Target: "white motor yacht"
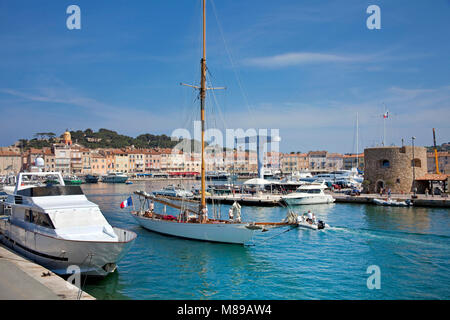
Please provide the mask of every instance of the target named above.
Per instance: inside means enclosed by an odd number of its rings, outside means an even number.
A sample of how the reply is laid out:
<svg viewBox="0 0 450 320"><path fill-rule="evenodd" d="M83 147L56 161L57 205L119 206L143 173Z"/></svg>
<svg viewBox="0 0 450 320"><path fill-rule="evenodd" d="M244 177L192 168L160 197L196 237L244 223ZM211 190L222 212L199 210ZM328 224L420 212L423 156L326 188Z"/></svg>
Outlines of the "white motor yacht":
<svg viewBox="0 0 450 320"><path fill-rule="evenodd" d="M104 276L116 269L116 263L126 254L136 237L135 232L113 227L108 223L97 205L86 198L80 186L66 186L60 172L34 172L32 173L19 173L14 192L8 195L5 201L0 203L0 230L2 242L26 257L61 275L67 274L69 266L78 266L81 273L89 275ZM50 177L57 178L58 184L45 184L45 180Z"/></svg>
<svg viewBox="0 0 450 320"><path fill-rule="evenodd" d="M296 205L317 204L332 203L336 200L332 196L324 193L324 189L328 187L323 183L310 183L312 184L303 185L298 188L295 192L288 194L281 198L289 205Z"/></svg>
<svg viewBox="0 0 450 320"><path fill-rule="evenodd" d="M162 189L153 192L154 195L165 196L188 198L193 197L193 193L184 189L183 188L172 185L168 185Z"/></svg>
<svg viewBox="0 0 450 320"><path fill-rule="evenodd" d="M108 174L102 177L101 181L105 183L124 183L128 180L128 176L125 174L121 172L108 172Z"/></svg>

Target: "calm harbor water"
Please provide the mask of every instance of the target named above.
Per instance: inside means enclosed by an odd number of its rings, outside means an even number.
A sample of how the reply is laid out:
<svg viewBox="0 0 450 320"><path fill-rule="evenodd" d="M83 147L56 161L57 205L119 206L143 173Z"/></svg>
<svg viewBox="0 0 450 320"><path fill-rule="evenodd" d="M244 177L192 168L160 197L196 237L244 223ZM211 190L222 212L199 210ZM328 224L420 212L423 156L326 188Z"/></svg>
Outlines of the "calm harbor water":
<svg viewBox="0 0 450 320"><path fill-rule="evenodd" d="M120 209L118 205L137 189L149 191L161 188L166 184L162 182L137 182L131 185L119 184L87 184L82 187L88 198L99 205L111 225L129 229L137 233L138 237L130 251L118 265L118 271L99 281L88 281L84 289L98 299L359 299L450 299L450 245L449 210L433 208L392 208L367 205L338 204L297 207L300 214L309 209L332 227L327 230L319 231L296 229L280 234L287 229L277 229L262 233L255 233L254 246L243 246L209 243L179 239L150 232L140 227L128 213L130 208ZM281 221L286 215L286 209L279 207L274 208L242 207L243 221ZM368 290L366 269L372 265L378 265L381 271L381 289ZM223 205L222 211L225 215L229 206Z"/></svg>

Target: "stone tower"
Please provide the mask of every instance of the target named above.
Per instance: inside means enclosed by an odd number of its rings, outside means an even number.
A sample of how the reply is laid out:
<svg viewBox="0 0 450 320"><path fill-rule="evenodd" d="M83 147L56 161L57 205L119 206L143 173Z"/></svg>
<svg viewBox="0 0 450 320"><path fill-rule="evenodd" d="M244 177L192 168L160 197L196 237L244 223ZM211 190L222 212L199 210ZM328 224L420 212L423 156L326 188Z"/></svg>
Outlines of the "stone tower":
<svg viewBox="0 0 450 320"><path fill-rule="evenodd" d="M364 178L364 186L365 190L371 193L378 193L381 188L391 189L392 193L408 193L413 191L413 166L415 166L415 179L427 173L427 163L426 148L414 146L414 160L413 157L413 146L408 146L398 147L392 146L390 147L382 147L368 148L364 150L364 159L365 163Z"/></svg>

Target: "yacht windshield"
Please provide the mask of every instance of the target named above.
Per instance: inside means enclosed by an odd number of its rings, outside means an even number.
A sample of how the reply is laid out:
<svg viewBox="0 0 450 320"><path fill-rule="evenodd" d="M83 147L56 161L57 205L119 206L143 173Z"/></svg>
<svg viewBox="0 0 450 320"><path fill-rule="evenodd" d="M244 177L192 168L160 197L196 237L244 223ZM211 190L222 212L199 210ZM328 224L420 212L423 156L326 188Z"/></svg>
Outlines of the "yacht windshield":
<svg viewBox="0 0 450 320"><path fill-rule="evenodd" d="M37 187L29 188L17 191L17 194L20 195L30 197L56 196L63 195L82 195L83 192L80 186L53 186L49 185L44 187Z"/></svg>

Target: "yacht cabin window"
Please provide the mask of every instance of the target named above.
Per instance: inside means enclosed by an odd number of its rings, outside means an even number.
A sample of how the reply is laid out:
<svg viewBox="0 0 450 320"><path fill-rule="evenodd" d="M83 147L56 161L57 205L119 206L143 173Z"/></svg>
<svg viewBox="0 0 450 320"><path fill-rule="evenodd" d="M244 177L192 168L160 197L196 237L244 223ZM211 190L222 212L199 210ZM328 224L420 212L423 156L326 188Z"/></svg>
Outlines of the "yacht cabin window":
<svg viewBox="0 0 450 320"><path fill-rule="evenodd" d="M34 211L27 209L25 212L24 221L36 224L37 225L42 226L48 228L54 229L54 226L51 220L47 214L45 213Z"/></svg>

